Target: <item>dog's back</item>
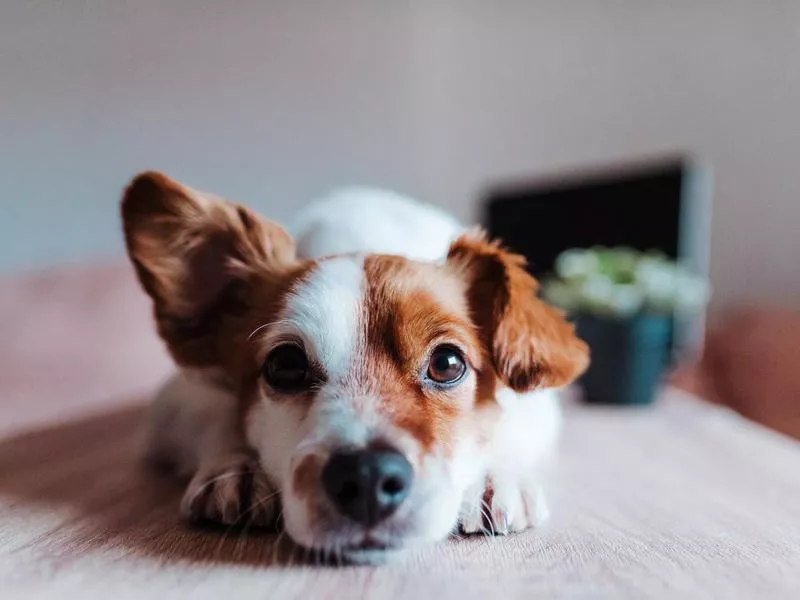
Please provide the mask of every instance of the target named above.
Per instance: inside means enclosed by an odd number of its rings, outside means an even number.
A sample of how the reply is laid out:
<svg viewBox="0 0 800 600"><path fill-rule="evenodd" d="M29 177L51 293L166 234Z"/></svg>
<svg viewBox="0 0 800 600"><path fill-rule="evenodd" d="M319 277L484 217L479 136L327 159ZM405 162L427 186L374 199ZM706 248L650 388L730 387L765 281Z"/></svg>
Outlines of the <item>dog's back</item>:
<svg viewBox="0 0 800 600"><path fill-rule="evenodd" d="M436 261L445 258L449 245L466 229L461 223L442 210L397 193L377 188L363 187L349 187L333 192L306 206L297 216L289 229L296 241L298 254L301 258L316 258L330 255L355 253L400 255L413 260Z"/></svg>

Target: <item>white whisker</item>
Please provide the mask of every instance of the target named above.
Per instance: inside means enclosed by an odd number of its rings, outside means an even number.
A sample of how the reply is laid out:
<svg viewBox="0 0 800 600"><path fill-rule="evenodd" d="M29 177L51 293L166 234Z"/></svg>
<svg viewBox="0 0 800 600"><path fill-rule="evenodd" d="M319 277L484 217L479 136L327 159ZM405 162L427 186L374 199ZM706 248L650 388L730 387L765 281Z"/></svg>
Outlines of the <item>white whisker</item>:
<svg viewBox="0 0 800 600"><path fill-rule="evenodd" d="M192 496L189 502L190 505L200 496L205 492L207 488L222 480L232 477L237 477L242 474L238 472L229 472L220 474L209 480L204 482Z"/></svg>
<svg viewBox="0 0 800 600"><path fill-rule="evenodd" d="M268 322L261 325L256 328L250 333L248 337L248 341L252 341L253 337L258 333L264 329L271 326L283 324L286 325L291 325L293 321L285 319L280 319L274 321Z"/></svg>
<svg viewBox="0 0 800 600"><path fill-rule="evenodd" d="M491 507L483 500L481 500L481 512L483 517L489 525L490 530L493 537L497 534L495 534L494 525L491 516ZM485 532L485 525L481 527Z"/></svg>

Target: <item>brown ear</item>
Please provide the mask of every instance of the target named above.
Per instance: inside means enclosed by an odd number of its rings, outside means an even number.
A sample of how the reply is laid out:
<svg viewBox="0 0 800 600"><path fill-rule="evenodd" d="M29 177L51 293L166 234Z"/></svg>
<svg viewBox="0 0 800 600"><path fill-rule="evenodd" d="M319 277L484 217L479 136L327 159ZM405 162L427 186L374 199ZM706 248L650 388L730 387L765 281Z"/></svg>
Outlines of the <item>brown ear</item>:
<svg viewBox="0 0 800 600"><path fill-rule="evenodd" d="M489 349L497 374L505 384L517 391L528 391L541 388L561 387L570 383L583 373L589 362L589 347L576 336L573 326L567 322L561 312L546 304L535 295L539 284L525 269L525 258L503 250L497 242L488 242L481 231L461 236L451 245L447 262L459 269L469 283L469 304L485 345Z"/></svg>
<svg viewBox="0 0 800 600"><path fill-rule="evenodd" d="M143 287L153 300L159 331L178 362L194 366L214 365L219 362L215 338L219 332L221 319L241 310L246 300L246 288L254 272L268 272L294 261L294 245L288 234L277 225L261 220L245 208L193 190L159 173L147 172L136 177L124 192L121 208L127 250Z"/></svg>

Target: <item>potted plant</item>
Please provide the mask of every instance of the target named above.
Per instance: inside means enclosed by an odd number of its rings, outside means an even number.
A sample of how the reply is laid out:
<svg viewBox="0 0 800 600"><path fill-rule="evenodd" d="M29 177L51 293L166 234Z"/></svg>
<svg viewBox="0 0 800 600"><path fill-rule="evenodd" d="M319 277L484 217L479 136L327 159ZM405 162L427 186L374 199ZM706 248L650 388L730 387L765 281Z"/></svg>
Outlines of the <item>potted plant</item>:
<svg viewBox="0 0 800 600"><path fill-rule="evenodd" d="M574 249L563 252L556 260L554 275L543 283L543 293L546 300L564 310L575 319L578 333L590 346L592 353L591 365L580 381L586 400L593 403L643 405L652 402L668 357L673 319L683 313L693 313L704 308L708 301L710 291L706 280L696 276L674 261L657 252L641 252L628 248L598 248Z"/></svg>

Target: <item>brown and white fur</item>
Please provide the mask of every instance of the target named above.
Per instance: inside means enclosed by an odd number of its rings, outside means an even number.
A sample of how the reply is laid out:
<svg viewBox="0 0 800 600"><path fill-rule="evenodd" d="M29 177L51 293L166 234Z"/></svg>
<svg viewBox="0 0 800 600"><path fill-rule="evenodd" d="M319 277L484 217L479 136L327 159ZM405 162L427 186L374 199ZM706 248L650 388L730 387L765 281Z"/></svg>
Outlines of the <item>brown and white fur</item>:
<svg viewBox="0 0 800 600"><path fill-rule="evenodd" d="M537 282L524 270L524 261L477 233L458 234L440 260L414 260L396 254L340 253L328 256L299 256L287 231L237 205L194 190L152 171L135 177L123 195L122 212L127 248L141 283L152 299L157 328L180 370L161 391L152 409L149 449L150 457L171 463L190 480L180 509L186 518L269 523L281 510L287 534L301 546L337 552L355 561L377 561L391 553L446 538L452 531L508 533L539 524L548 514L540 469L556 443L562 416L553 390L572 382L588 365L588 349L561 315L536 297ZM339 513L321 488L321 473L332 452L377 447L400 452L413 468L413 483L405 500L389 518L366 527ZM309 386L291 393L270 387L262 375L263 364L274 349L287 343L301 348L308 360ZM466 368L454 385L437 385L428 378L431 353L445 345L459 354Z"/></svg>

